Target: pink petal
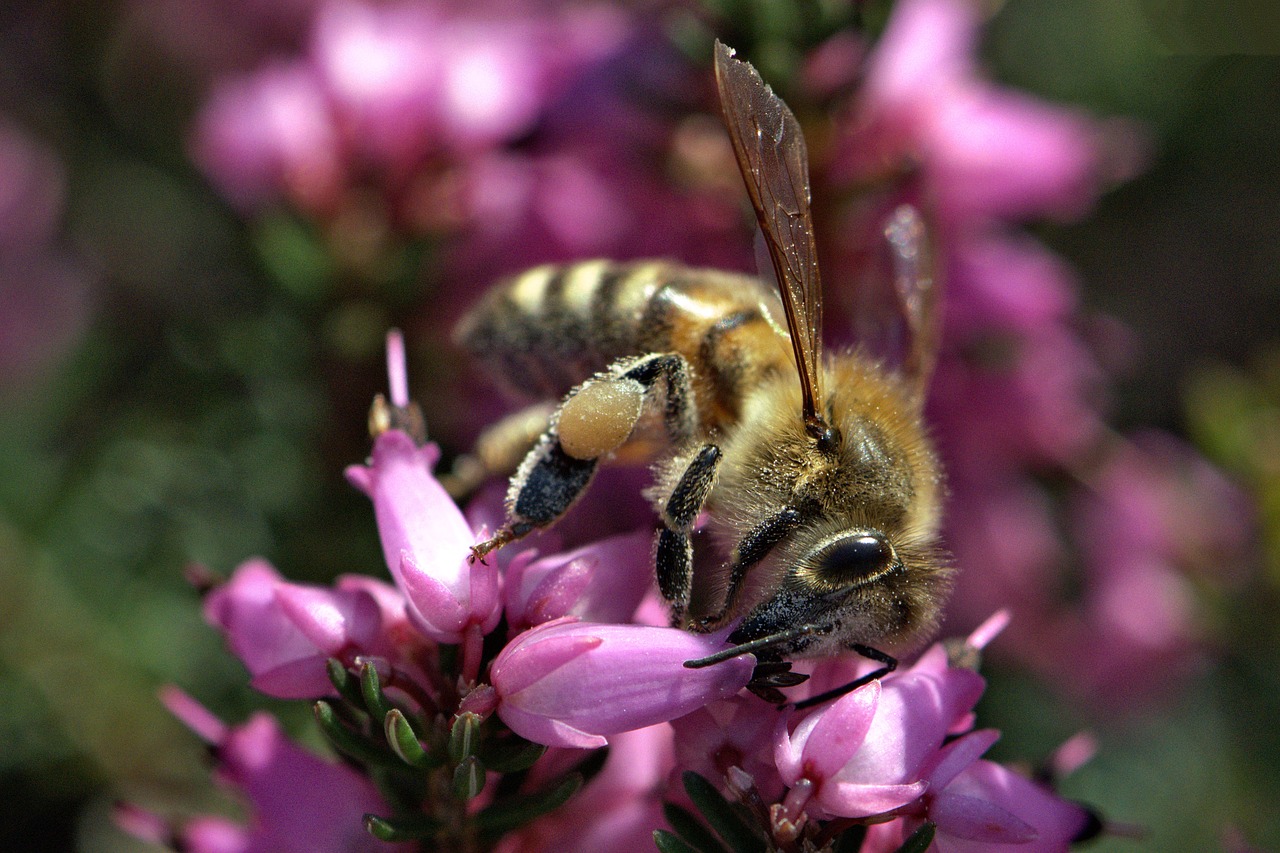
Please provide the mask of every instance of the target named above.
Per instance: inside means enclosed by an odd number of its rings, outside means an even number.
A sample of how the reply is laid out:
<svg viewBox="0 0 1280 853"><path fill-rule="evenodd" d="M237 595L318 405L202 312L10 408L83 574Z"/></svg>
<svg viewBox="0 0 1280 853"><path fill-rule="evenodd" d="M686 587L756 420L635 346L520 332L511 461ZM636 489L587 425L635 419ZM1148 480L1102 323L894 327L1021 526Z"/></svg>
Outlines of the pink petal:
<svg viewBox="0 0 1280 853"><path fill-rule="evenodd" d="M1038 833L1035 828L1003 808L987 800L969 796L944 792L935 798L929 809L929 817L937 825L940 831L952 836L969 840L1002 844L1023 844L1038 838Z"/></svg>
<svg viewBox="0 0 1280 853"><path fill-rule="evenodd" d="M922 780L908 784L892 785L875 785L830 781L825 782L819 789L815 799L830 814L843 817L863 817L888 812L905 806L920 798L928 788L928 784Z"/></svg>
<svg viewBox="0 0 1280 853"><path fill-rule="evenodd" d="M796 773L791 779L788 769L796 770L799 760L803 762L803 774L816 782L836 775L853 757L862 746L879 708L883 688L881 681L873 681L832 703L815 710L799 724L790 739L791 755L775 754L775 759L785 779L793 782L802 774Z"/></svg>
<svg viewBox="0 0 1280 853"><path fill-rule="evenodd" d="M935 790L942 790L961 772L979 759L1001 736L997 730L983 730L971 733L954 741L943 749L938 764L929 775L929 782Z"/></svg>
<svg viewBox="0 0 1280 853"><path fill-rule="evenodd" d="M683 662L724 648L724 635L696 635L670 628L577 622L568 619L540 625L518 636L498 656L491 668L491 681L500 696L499 716L520 735L551 745L580 745L583 734L603 737L667 721L686 714L714 700L732 695L748 683L756 661L749 655L700 669L686 669Z"/></svg>
<svg viewBox="0 0 1280 853"><path fill-rule="evenodd" d="M281 583L276 590L276 598L283 612L319 651L329 656L336 656L345 649L355 647L366 653L374 653L381 629L380 610L375 600L369 594L351 593Z"/></svg>

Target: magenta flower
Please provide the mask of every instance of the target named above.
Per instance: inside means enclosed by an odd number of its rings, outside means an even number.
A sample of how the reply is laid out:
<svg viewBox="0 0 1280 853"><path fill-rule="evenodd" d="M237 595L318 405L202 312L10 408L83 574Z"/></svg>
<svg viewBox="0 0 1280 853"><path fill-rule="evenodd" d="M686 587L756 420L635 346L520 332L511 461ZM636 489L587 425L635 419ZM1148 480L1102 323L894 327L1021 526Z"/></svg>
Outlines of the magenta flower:
<svg viewBox="0 0 1280 853"><path fill-rule="evenodd" d="M700 669L686 669L682 663L723 649L724 634L698 635L675 629L639 625L586 623L567 617L529 629L507 645L491 665L490 679L499 696L498 715L513 731L530 740L552 746L595 747L606 745L609 736L675 719L714 701L733 695L749 682L756 660L748 655Z"/></svg>
<svg viewBox="0 0 1280 853"><path fill-rule="evenodd" d="M242 209L252 210L287 200L314 215L332 210L348 179L341 158L338 131L333 125L325 91L312 68L278 60L249 77L229 79L218 84L197 120L190 145L193 159L225 197Z"/></svg>
<svg viewBox="0 0 1280 853"><path fill-rule="evenodd" d="M502 617L497 567L471 560L470 547L479 540L458 508L431 472L440 454L434 445L420 446L403 430L391 427L376 437L369 465L348 467L346 478L372 499L386 562L394 580L407 599L409 616L425 635L440 643L459 644L472 626L488 634ZM397 332L389 336L388 356L393 406L403 407L409 405L403 344Z"/></svg>
<svg viewBox="0 0 1280 853"><path fill-rule="evenodd" d="M430 5L418 4L379 6L348 0L333 0L322 6L314 25L309 55L319 83L333 112L331 122L339 134L355 145L361 160L403 174L437 141L438 115L445 35L439 15Z"/></svg>
<svg viewBox="0 0 1280 853"><path fill-rule="evenodd" d="M757 790L767 800L778 800L785 786L774 763L773 744L780 713L777 708L748 695L736 695L709 704L671 722L680 769L693 771L708 779L723 778L730 768L737 768L750 777Z"/></svg>
<svg viewBox="0 0 1280 853"><path fill-rule="evenodd" d="M381 610L377 599L367 591L355 588L333 590L287 582L263 559L252 559L240 565L226 584L213 589L204 600L205 618L222 631L229 647L249 669L254 689L279 698L313 698L335 692L327 675L326 661L334 657L350 665L357 655L386 655L394 652L385 634Z"/></svg>
<svg viewBox="0 0 1280 853"><path fill-rule="evenodd" d="M57 241L66 193L64 169L55 153L0 114L0 390L37 378L76 343L89 322L92 303L88 275Z"/></svg>
<svg viewBox="0 0 1280 853"><path fill-rule="evenodd" d="M666 783L674 765L671 729L665 725L657 725L613 735L609 739L609 753L602 769L565 807L503 840L494 853L595 853L606 850L626 853L653 850L653 829L664 827L663 804Z"/></svg>
<svg viewBox="0 0 1280 853"><path fill-rule="evenodd" d="M1170 674L1187 670L1197 659L1205 619L1195 593L1196 584L1231 584L1250 564L1254 514L1242 494L1225 476L1171 436L1148 432L1116 447L1097 472L1090 492L1078 495L1072 507L1088 572L1084 606L1077 619L1064 620L1061 650L1079 651L1082 667L1073 669L1072 685L1082 692L1107 697L1167 690Z"/></svg>
<svg viewBox="0 0 1280 853"><path fill-rule="evenodd" d="M1001 765L979 758L999 736L990 730L971 733L943 748L928 779L928 789L920 803L921 814L911 814L902 820L870 828L866 853L894 851L926 819L937 826L933 846L939 853L980 853L992 850L994 845L1011 845L1011 849L1031 853L1064 853L1089 822L1089 811Z"/></svg>
<svg viewBox="0 0 1280 853"><path fill-rule="evenodd" d="M575 550L539 558L533 551L524 551L509 564L504 580L505 610L509 627L517 631L567 615L590 621L620 623L631 621L642 598L652 588L652 535L647 530L607 538Z"/></svg>
<svg viewBox="0 0 1280 853"><path fill-rule="evenodd" d="M793 789L787 807L795 815L803 805L823 816L865 817L898 809L918 799L928 787L923 774L930 759L959 721L966 719L984 689L984 680L971 670L939 667L926 656L918 666L869 683L836 701L812 711L792 729L781 720L776 734L775 761L785 783Z"/></svg>
<svg viewBox="0 0 1280 853"><path fill-rule="evenodd" d="M904 0L896 4L888 26L869 59L859 104L845 149L842 175L859 180L882 177L908 166L916 166L944 218L951 222L990 218L1013 218L1047 212L1069 215L1081 213L1094 197L1099 177L1099 133L1093 124L1082 116L991 85L979 75L974 63L979 24L977 4L963 0Z"/></svg>
<svg viewBox="0 0 1280 853"><path fill-rule="evenodd" d="M55 236L62 215L66 190L64 171L56 156L4 117L0 115L0 249L7 253L35 248L43 249Z"/></svg>
<svg viewBox="0 0 1280 853"><path fill-rule="evenodd" d="M369 853L399 849L376 840L363 829L362 815L390 810L369 779L347 766L322 759L289 741L274 718L261 712L241 726L228 727L183 693L171 688L162 695L170 710L217 750L217 778L245 798L251 818L247 825L238 825L221 818L210 817L193 819L177 833L183 849L198 853L268 850L284 853L327 851L334 853Z"/></svg>

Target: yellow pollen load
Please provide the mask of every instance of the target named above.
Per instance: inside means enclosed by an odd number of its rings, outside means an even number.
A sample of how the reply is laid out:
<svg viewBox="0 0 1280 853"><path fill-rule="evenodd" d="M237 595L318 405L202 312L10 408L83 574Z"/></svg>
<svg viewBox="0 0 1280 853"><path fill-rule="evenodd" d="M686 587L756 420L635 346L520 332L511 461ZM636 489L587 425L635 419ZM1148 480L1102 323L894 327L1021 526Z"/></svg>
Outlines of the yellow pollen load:
<svg viewBox="0 0 1280 853"><path fill-rule="evenodd" d="M560 412L557 429L561 447L569 456L579 459L595 459L618 448L626 441L640 416L644 395L644 388L638 381L627 379L605 379L587 383L574 395L565 401Z"/></svg>

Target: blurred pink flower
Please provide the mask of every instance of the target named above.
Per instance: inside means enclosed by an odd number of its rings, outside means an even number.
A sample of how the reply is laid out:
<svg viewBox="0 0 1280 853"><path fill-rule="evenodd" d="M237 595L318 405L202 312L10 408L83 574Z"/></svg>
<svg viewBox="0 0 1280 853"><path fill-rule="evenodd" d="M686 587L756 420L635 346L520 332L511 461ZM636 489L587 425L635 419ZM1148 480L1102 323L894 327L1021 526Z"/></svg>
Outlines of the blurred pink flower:
<svg viewBox="0 0 1280 853"><path fill-rule="evenodd" d="M7 253L45 247L56 235L63 209L66 189L64 170L54 154L4 117L0 115L0 252Z"/></svg>
<svg viewBox="0 0 1280 853"><path fill-rule="evenodd" d="M357 655L390 655L395 652L385 632L379 602L371 593L358 589L330 589L287 582L263 559L252 559L240 565L227 584L213 589L204 600L205 618L222 631L229 647L242 660L252 676L251 686L265 694L281 698L312 698L335 693L326 671L327 659L337 658L350 666Z"/></svg>
<svg viewBox="0 0 1280 853"><path fill-rule="evenodd" d="M587 748L606 745L609 736L675 719L716 700L735 694L749 682L756 660L748 655L696 670L683 667L684 661L702 657L724 648L724 634L698 635L676 629L638 625L586 623L567 617L531 628L511 641L493 661L489 677L500 698L497 714L516 734L545 745Z"/></svg>
<svg viewBox="0 0 1280 853"><path fill-rule="evenodd" d="M1099 181L1099 129L1084 116L994 86L980 76L974 62L979 28L979 5L969 0L902 0L895 5L888 26L870 56L838 170L843 179L873 180L906 168L918 168L928 197L948 224L993 218L1002 219L1038 214L1079 215L1095 197Z"/></svg>
<svg viewBox="0 0 1280 853"><path fill-rule="evenodd" d="M64 168L55 153L5 117L0 115L0 389L17 386L36 379L74 345L89 324L91 309L90 283L84 269L58 241L66 191Z"/></svg>
<svg viewBox="0 0 1280 853"><path fill-rule="evenodd" d="M333 125L327 95L312 68L276 60L249 77L232 78L218 82L197 120L191 143L192 158L230 201L247 212L287 201L313 213L332 210L347 181L338 131Z"/></svg>
<svg viewBox="0 0 1280 853"><path fill-rule="evenodd" d="M1085 491L1077 495L1073 503L1075 526L1087 573L1082 612L1074 619L1063 621L1062 647L1076 654L1070 683L1085 696L1142 695L1167 689L1172 674L1184 672L1196 663L1206 617L1197 603L1196 584L1208 583L1221 586L1240 581L1251 564L1254 514L1243 493L1189 447L1162 433L1145 433L1115 447Z"/></svg>
<svg viewBox="0 0 1280 853"><path fill-rule="evenodd" d="M258 712L241 726L227 727L188 696L171 687L161 695L171 711L214 748L218 763L215 777L245 799L250 818L245 826L217 817L195 817L175 833L182 849L198 853L244 853L269 850L278 853L370 853L400 849L376 840L362 827L364 813L387 813L390 809L369 779L348 766L324 760L289 741L273 716Z"/></svg>

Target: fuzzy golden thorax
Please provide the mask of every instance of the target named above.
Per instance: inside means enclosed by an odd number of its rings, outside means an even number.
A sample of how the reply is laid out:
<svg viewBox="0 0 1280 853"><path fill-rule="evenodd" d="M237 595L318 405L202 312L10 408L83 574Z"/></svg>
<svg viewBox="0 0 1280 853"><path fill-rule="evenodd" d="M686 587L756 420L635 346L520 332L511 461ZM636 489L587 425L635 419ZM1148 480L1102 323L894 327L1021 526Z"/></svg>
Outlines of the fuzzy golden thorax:
<svg viewBox="0 0 1280 853"><path fill-rule="evenodd" d="M820 635L784 652L786 657L832 654L852 643L906 645L934 627L949 584L949 566L937 543L942 487L941 471L921 421L921 400L898 376L853 353L831 358L825 369L825 418L840 436L834 446L823 448L807 430L800 415L800 391L793 377L783 376L764 384L745 401L741 422L723 438L724 462L707 505L712 514L714 535L733 556L726 565L724 583L743 543L760 524L790 508L798 520L785 538L748 572L742 593L726 617L746 615L735 641L743 642L802 624L812 624Z"/></svg>

